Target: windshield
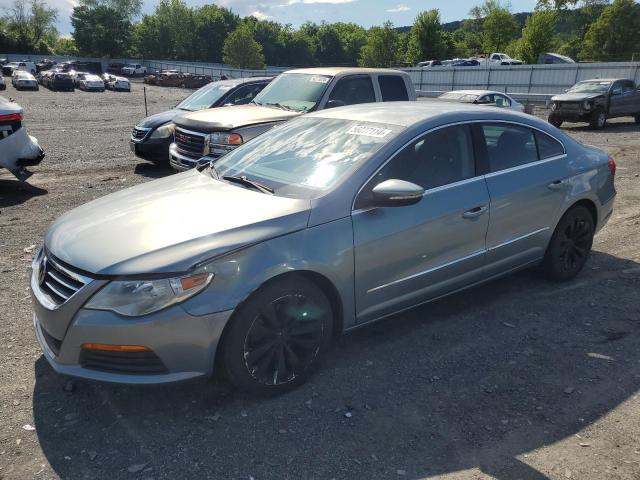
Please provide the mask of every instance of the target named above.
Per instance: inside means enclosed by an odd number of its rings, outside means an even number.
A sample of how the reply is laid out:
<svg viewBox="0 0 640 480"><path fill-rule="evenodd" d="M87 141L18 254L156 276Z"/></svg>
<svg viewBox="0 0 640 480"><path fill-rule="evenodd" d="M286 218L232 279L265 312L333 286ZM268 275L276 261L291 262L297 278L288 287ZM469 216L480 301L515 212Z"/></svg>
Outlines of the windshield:
<svg viewBox="0 0 640 480"><path fill-rule="evenodd" d="M259 182L273 189L276 195L299 198L313 198L332 187L367 160L403 128L399 126L339 119L307 118L299 118L279 126L220 158L214 164L215 172L221 179L225 176L245 176L250 180Z"/></svg>
<svg viewBox="0 0 640 480"><path fill-rule="evenodd" d="M573 86L568 92L575 93L604 93L608 91L612 83L608 81L583 81L585 82L580 82Z"/></svg>
<svg viewBox="0 0 640 480"><path fill-rule="evenodd" d="M476 94L463 93L452 91L454 92L448 92L443 94L438 98L446 100L453 100L461 102L473 103L479 96Z"/></svg>
<svg viewBox="0 0 640 480"><path fill-rule="evenodd" d="M196 111L209 108L230 90L234 87L233 86L220 83L214 83L199 89L180 103L176 108L178 109L190 111Z"/></svg>
<svg viewBox="0 0 640 480"><path fill-rule="evenodd" d="M272 82L259 94L255 98L254 103L261 105L273 105L299 111L310 111L317 105L328 85L332 77L327 75L286 73L280 75Z"/></svg>

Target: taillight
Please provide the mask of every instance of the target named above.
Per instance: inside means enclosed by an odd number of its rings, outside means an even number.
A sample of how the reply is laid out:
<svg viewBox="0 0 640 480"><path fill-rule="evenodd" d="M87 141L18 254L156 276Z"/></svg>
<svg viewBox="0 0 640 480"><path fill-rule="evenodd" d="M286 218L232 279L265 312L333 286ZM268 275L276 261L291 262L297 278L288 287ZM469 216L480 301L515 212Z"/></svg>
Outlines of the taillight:
<svg viewBox="0 0 640 480"><path fill-rule="evenodd" d="M611 157L609 157L608 160L608 167L611 173L612 179L615 178L616 169L616 167L617 169L615 160Z"/></svg>
<svg viewBox="0 0 640 480"><path fill-rule="evenodd" d="M21 112L17 113L16 113L0 115L0 122L7 122L22 121L23 116Z"/></svg>

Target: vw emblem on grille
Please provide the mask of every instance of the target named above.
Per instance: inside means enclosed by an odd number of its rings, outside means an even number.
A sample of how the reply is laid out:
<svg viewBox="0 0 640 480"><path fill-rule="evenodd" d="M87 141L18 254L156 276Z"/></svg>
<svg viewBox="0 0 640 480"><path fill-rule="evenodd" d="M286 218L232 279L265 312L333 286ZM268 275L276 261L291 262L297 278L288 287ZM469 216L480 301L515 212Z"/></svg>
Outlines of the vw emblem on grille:
<svg viewBox="0 0 640 480"><path fill-rule="evenodd" d="M38 276L38 284L41 285L44 283L46 274L46 266L47 260L45 255L43 255L41 260L40 261Z"/></svg>

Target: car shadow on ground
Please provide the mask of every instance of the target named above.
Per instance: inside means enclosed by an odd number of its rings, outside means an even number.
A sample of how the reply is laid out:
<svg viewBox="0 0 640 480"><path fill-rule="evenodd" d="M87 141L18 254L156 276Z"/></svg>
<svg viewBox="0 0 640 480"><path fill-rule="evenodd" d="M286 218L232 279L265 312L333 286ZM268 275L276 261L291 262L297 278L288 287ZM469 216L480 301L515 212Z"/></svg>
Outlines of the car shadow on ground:
<svg viewBox="0 0 640 480"><path fill-rule="evenodd" d="M521 479L542 480L550 477L526 463L527 452L567 439L580 451L575 435L634 395L640 387L640 351L637 296L640 264L596 251L579 278L563 284L550 283L535 271L521 272L388 319L342 337L323 366L305 385L283 396L269 399L251 398L220 382L203 381L163 387L137 388L77 381L75 392L62 391L66 380L54 373L42 357L36 363L33 414L42 452L61 478L130 478L132 471L156 478L347 478L419 478L476 468L500 480Z"/></svg>
<svg viewBox="0 0 640 480"><path fill-rule="evenodd" d="M5 178L0 178L0 208L4 208L21 204L33 197L44 195L48 193L48 191L25 182L18 181L17 179Z"/></svg>
<svg viewBox="0 0 640 480"><path fill-rule="evenodd" d="M147 162L143 162L136 164L134 172L136 174L155 179L160 178L176 173L168 164L159 164Z"/></svg>

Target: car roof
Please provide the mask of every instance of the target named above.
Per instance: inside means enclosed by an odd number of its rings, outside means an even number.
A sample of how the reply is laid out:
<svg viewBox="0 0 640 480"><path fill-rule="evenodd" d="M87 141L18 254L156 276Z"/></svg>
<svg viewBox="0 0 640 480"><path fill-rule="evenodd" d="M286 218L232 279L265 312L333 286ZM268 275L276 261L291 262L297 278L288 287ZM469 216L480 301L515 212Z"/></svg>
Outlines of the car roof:
<svg viewBox="0 0 640 480"><path fill-rule="evenodd" d="M415 101L393 102L383 102L355 105L323 110L305 115L305 117L315 117L333 119L339 119L397 125L404 127L409 127L427 120L436 118L442 115L454 113L467 114L481 118L483 112L491 112L498 119L510 119L515 121L522 120L524 114L503 109L489 107L480 109L476 106L462 103L455 103L435 100L427 102Z"/></svg>
<svg viewBox="0 0 640 480"><path fill-rule="evenodd" d="M613 82L621 80L629 80L631 79L621 78L595 78L591 79L587 79L581 80L576 83L589 82Z"/></svg>
<svg viewBox="0 0 640 480"><path fill-rule="evenodd" d="M313 74L322 75L329 75L334 76L344 74L351 74L380 73L392 73L396 74L407 75L404 71L382 68L371 68L349 67L317 67L315 68L307 68L288 70L284 73Z"/></svg>
<svg viewBox="0 0 640 480"><path fill-rule="evenodd" d="M447 93L457 93L465 95L476 95L480 96L481 95L492 94L509 95L502 92L497 91L485 90L454 90L449 92L444 92Z"/></svg>
<svg viewBox="0 0 640 480"><path fill-rule="evenodd" d="M212 82L212 84L219 85L233 86L240 85L245 83L265 81L270 81L275 77L245 77L247 78L242 78L222 80Z"/></svg>

